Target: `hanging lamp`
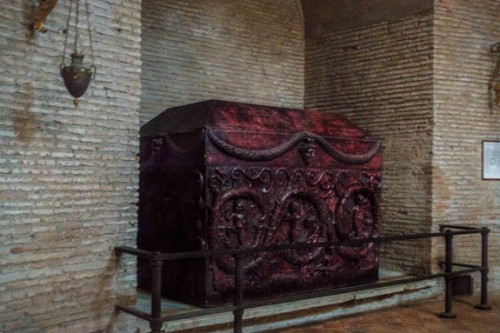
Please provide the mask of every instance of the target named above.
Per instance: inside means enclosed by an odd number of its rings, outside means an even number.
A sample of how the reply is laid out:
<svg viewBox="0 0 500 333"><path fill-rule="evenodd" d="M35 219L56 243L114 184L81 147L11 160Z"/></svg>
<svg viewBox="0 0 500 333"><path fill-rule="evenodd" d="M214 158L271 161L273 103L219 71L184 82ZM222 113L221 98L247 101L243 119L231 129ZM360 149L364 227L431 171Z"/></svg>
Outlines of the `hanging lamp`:
<svg viewBox="0 0 500 333"><path fill-rule="evenodd" d="M78 106L78 98L82 96L88 88L90 81L95 78L96 70L94 63L94 52L92 42L92 38L90 26L88 0L85 0L85 6L88 37L91 55L91 65L87 67L83 64L84 56L79 49L80 44L79 27L79 22L80 0L70 0L69 12L66 24L66 34L62 59L60 66L60 72L67 90L74 98L74 103L75 107ZM71 53L71 61L69 65L65 65L66 57L67 45L70 33L70 24L74 2L76 2L74 18L75 18L74 33L73 53Z"/></svg>

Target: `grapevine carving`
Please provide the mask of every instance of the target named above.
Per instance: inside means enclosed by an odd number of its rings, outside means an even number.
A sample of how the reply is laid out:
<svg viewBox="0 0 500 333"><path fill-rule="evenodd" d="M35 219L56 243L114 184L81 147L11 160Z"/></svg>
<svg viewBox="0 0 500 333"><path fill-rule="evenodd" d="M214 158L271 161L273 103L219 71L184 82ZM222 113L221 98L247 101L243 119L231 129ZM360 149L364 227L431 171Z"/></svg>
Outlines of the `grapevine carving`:
<svg viewBox="0 0 500 333"><path fill-rule="evenodd" d="M210 246L216 248L259 247L259 246L325 242L331 240L343 240L369 238L379 236L379 196L380 180L379 176L363 173L333 172L321 169L299 169L244 167L215 167L210 169L208 176L210 193L212 200L212 224L209 228ZM366 270L376 265L377 247L371 243L356 247L340 246L328 249L321 248L302 250L290 250L273 253L259 253L244 259L244 269L247 273L248 284L256 288L264 288L290 281L300 281L305 282L320 281L330 274L341 271L350 272L355 266L364 265ZM214 260L214 290L225 291L233 289L234 261L232 257L220 257Z"/></svg>

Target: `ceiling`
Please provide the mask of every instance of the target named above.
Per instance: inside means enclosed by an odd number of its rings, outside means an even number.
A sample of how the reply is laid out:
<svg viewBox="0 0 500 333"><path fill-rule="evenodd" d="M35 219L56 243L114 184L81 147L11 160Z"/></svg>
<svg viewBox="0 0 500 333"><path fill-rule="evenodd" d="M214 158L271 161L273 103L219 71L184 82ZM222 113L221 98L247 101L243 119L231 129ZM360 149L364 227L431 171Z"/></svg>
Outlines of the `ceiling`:
<svg viewBox="0 0 500 333"><path fill-rule="evenodd" d="M319 37L324 34L334 31L373 24L382 21L393 21L406 16L428 11L432 10L434 0L301 0L304 17L306 37Z"/></svg>

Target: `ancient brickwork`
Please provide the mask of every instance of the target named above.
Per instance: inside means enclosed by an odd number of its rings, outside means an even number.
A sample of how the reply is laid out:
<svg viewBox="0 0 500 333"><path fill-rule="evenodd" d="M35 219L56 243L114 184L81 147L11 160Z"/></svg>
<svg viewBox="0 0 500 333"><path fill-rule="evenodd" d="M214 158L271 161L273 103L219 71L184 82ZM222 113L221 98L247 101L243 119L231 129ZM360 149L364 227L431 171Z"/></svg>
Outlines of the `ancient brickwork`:
<svg viewBox="0 0 500 333"><path fill-rule="evenodd" d="M491 288L500 289L500 181L481 181L481 140L500 140L500 112L498 108L492 112L489 105L488 85L494 68L493 56L490 52L491 46L500 41L500 2L496 0L471 1L457 0L455 1L436 2L435 14L434 89L434 112L435 126L433 140L433 219L435 226L440 223L466 224L489 227L492 231L490 242ZM455 239L457 252L456 257L472 263L480 263L480 245L478 236ZM439 260L438 247L434 251L434 259Z"/></svg>
<svg viewBox="0 0 500 333"><path fill-rule="evenodd" d="M500 111L490 112L487 84L494 67L489 48L500 39L499 0L468 1L464 0L435 1L435 11L399 19L309 36L305 42L300 3L294 0L240 1L107 0L90 2L98 74L76 110L58 75L68 1L60 1L47 21L50 33L29 33L32 1L1 1L0 22L0 249L0 332L18 333L43 332L134 332L131 316L113 316L113 304L133 299L136 278L134 261L127 256L117 261L112 250L115 245L135 245L137 225L136 211L138 179L137 163L139 119L145 122L168 107L214 98L270 105L338 111L383 140L384 158L381 233L434 231L441 222L487 226L493 230L490 239L491 287L499 289L500 271L500 182L481 180L481 139L500 140ZM382 267L402 268L410 272L429 270L441 256L441 243L417 242L384 247ZM456 239L457 258L478 262L477 238Z"/></svg>
<svg viewBox="0 0 500 333"><path fill-rule="evenodd" d="M59 75L64 36L61 32L65 24L69 1L60 1L47 20L47 27L53 31L31 34L29 28L32 10L30 1L2 1L0 19L0 179L0 332L18 333L41 332L103 332L107 329L132 333L128 315L118 325L112 309L116 302L131 299L135 292L135 262L125 257L118 263L112 251L115 245L134 245L136 236L136 211L138 175L137 165L140 86L140 1L89 1L96 59L97 76L75 109L72 98L67 92ZM90 55L87 39L82 36L85 55Z"/></svg>
<svg viewBox="0 0 500 333"><path fill-rule="evenodd" d="M167 108L209 99L223 99L257 104L303 108L304 70L304 35L300 0L276 0L258 1L250 0L228 1L211 0L195 1L161 0L144 0L142 18L143 27L141 49L143 65L141 80L143 91L141 102L141 123L148 121Z"/></svg>
<svg viewBox="0 0 500 333"><path fill-rule="evenodd" d="M431 12L411 16L392 22L383 22L363 27L327 33L321 37L306 38L305 107L344 113L350 120L382 139L384 161L382 207L382 234L428 232L431 228L431 187L432 81L433 17ZM382 265L391 268L402 268L408 271L430 270L430 241L416 241L408 243L394 243L385 247L381 255Z"/></svg>

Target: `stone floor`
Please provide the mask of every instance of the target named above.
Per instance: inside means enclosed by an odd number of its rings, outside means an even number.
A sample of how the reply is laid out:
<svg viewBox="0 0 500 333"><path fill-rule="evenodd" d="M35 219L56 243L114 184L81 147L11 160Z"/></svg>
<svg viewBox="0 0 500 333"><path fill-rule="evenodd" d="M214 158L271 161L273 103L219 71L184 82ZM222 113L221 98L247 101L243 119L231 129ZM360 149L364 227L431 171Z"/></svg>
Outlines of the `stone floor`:
<svg viewBox="0 0 500 333"><path fill-rule="evenodd" d="M406 303L410 301L416 301L435 297L442 292L442 288L436 279L386 286L373 289L350 292L293 302L275 304L246 310L244 316L244 333L253 333L271 331L278 332L284 328L315 322L323 322L332 318L343 317L357 313L363 313ZM163 323L164 332L189 333L233 333L232 325L234 318L232 312L225 312L215 315L209 315ZM190 312L200 310L195 307L168 299L162 299L162 315L173 315L185 312ZM135 309L147 313L151 312L151 300L148 292L139 291ZM378 284L403 280L412 277L396 272L381 270ZM137 332L149 332L149 325L146 321L138 320Z"/></svg>
<svg viewBox="0 0 500 333"><path fill-rule="evenodd" d="M443 300L422 301L418 303L346 317L309 325L297 326L292 328L268 331L268 333L373 333L443 333L447 332L454 333L500 333L500 292L490 296L489 301L494 308L490 311L475 310L472 306L478 302L478 297L467 296L455 297L453 304L453 311L458 317L453 320L441 319L435 315L443 310Z"/></svg>

